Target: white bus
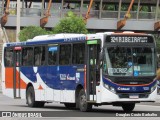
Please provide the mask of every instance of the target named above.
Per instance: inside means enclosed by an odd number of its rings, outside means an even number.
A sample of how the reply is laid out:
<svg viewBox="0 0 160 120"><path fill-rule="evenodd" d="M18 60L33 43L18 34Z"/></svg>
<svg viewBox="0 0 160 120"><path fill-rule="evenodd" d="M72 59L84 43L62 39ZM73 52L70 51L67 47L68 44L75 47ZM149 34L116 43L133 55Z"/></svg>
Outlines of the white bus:
<svg viewBox="0 0 160 120"><path fill-rule="evenodd" d="M63 104L68 108L76 107L83 111L90 111L93 105L97 106L110 104L116 106L121 106L124 111L132 111L134 108L136 103L143 102L154 102L157 95L156 80L155 78L156 74L156 68L157 64L156 59L155 41L153 35L128 32L120 33L109 32L105 33L99 33L87 35L81 34L62 34L38 36L25 42L7 43L3 45L2 70L2 86L3 94L13 98L18 98L25 99L29 107L43 107L45 103L57 101Z"/></svg>

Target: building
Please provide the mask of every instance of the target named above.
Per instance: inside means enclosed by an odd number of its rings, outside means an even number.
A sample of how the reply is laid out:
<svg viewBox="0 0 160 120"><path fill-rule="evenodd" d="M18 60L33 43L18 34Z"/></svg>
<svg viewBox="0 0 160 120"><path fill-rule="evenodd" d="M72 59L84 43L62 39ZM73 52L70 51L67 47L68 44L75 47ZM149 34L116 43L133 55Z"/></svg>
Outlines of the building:
<svg viewBox="0 0 160 120"><path fill-rule="evenodd" d="M117 30L117 22L123 19L126 14L128 9L131 2L132 1L126 0L93 0L92 7L91 7L89 16L87 20L87 24L86 25L88 29L99 30L97 31L106 30ZM155 24L159 25L160 17L160 11L159 0L134 0L130 13L130 18L127 19L125 26L122 27L121 30L143 31L159 31L159 26L157 30L156 28L155 30ZM63 18L68 11L72 11L76 13L76 14L85 18L89 5L89 4L91 0L52 0L50 12L50 16L48 16L48 21L44 26L44 27L49 28L51 28L55 26L61 18ZM49 0L20 0L21 2L20 8L21 8L20 26L22 27L30 25L33 25L40 26L40 21L44 16L45 18L44 13L46 13L48 5ZM17 15L16 10L16 6L17 0L10 0L9 11L8 19L5 25L3 25L7 28L8 27L16 28L16 19ZM2 0L0 4L0 17L2 17L4 12L4 8L5 0Z"/></svg>

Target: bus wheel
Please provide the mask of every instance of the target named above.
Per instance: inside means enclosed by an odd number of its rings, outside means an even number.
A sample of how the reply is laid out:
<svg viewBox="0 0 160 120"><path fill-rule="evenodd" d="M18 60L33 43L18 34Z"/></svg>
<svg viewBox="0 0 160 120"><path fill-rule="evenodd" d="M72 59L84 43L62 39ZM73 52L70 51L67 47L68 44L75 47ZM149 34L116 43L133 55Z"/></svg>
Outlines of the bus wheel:
<svg viewBox="0 0 160 120"><path fill-rule="evenodd" d="M122 107L125 112L129 112L133 111L134 107L135 107L135 103L124 103L126 104L122 104Z"/></svg>
<svg viewBox="0 0 160 120"><path fill-rule="evenodd" d="M83 88L82 90L81 88L79 95L79 105L80 111L84 112L89 111L92 109L92 104L87 103L86 95Z"/></svg>
<svg viewBox="0 0 160 120"><path fill-rule="evenodd" d="M38 105L38 104L35 100L35 94L34 89L31 85L27 90L26 94L26 98L28 106L31 107L37 107Z"/></svg>
<svg viewBox="0 0 160 120"><path fill-rule="evenodd" d="M74 103L64 103L65 107L68 108L72 108L76 107L76 104Z"/></svg>

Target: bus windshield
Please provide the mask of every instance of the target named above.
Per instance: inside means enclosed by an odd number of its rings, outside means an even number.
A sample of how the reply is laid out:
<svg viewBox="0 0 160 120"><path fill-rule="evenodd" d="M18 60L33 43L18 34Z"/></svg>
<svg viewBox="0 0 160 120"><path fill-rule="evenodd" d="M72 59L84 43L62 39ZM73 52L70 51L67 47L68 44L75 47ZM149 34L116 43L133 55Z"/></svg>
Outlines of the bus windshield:
<svg viewBox="0 0 160 120"><path fill-rule="evenodd" d="M103 69L104 73L109 75L110 76L154 76L155 74L155 57L154 55L155 49L151 47L121 47L118 46L114 47L105 47L104 50L105 55L103 65Z"/></svg>

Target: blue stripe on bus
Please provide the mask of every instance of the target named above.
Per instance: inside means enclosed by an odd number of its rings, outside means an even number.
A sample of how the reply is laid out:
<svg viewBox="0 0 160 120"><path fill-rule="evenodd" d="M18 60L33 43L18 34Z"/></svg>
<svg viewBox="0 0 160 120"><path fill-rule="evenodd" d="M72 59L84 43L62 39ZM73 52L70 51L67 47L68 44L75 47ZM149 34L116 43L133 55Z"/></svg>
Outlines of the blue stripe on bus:
<svg viewBox="0 0 160 120"><path fill-rule="evenodd" d="M67 38L63 39L59 39L45 40L41 40L37 41L39 40L34 41L36 40L31 41L19 42L7 43L6 45L7 47L14 46L20 46L31 45L44 44L59 43L72 42L85 41L86 39L86 37L82 36L83 37L78 37L69 39Z"/></svg>
<svg viewBox="0 0 160 120"><path fill-rule="evenodd" d="M38 82L37 79L36 75L38 72L43 82L49 87L54 89L63 90L63 89L70 90L75 90L78 83L79 84L84 85L84 72L76 72L77 68L81 68L80 69L84 68L84 65L78 65L77 67L69 66L42 66L38 67L37 73L34 72L33 67L21 67L21 71L30 81L34 82Z"/></svg>
<svg viewBox="0 0 160 120"><path fill-rule="evenodd" d="M115 84L106 78L104 76L103 79L104 84L106 84L114 88L117 92L126 93L137 93L150 92L152 86L153 88L154 84L155 86L157 81L156 80L153 82L147 85L136 86L132 85L134 86L124 85Z"/></svg>

